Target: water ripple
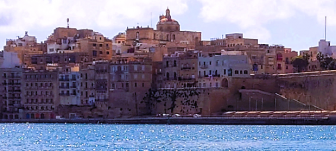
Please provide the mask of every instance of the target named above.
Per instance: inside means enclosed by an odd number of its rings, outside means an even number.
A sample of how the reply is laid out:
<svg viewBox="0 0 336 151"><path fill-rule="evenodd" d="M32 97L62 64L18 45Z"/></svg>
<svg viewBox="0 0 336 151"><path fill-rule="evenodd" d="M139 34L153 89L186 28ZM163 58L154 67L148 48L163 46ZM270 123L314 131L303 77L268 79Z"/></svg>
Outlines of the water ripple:
<svg viewBox="0 0 336 151"><path fill-rule="evenodd" d="M333 126L236 126L214 125L110 125L78 124L0 124L0 150L308 150L332 150L336 148L336 132Z"/></svg>

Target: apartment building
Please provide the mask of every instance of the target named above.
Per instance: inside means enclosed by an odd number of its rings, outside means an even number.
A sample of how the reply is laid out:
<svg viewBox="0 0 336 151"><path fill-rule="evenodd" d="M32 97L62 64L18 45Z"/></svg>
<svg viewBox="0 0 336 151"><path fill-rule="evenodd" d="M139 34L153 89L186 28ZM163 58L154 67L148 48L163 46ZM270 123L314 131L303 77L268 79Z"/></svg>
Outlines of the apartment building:
<svg viewBox="0 0 336 151"><path fill-rule="evenodd" d="M59 91L60 105L81 105L80 98L80 89L79 85L80 79L79 66L77 65L73 67L68 66L68 67L61 68L59 75Z"/></svg>
<svg viewBox="0 0 336 151"><path fill-rule="evenodd" d="M58 70L35 70L25 69L22 76L23 78L22 82L23 88L22 94L23 96L21 102L23 106L24 112L24 119L51 119L55 118L55 114L56 108L60 103L59 92Z"/></svg>
<svg viewBox="0 0 336 151"><path fill-rule="evenodd" d="M1 99L1 104L0 102L2 117L4 119L22 119L21 115L22 111L21 107L22 107L21 103L22 79L22 71L23 69L21 67L17 66L18 67L10 68L0 68L0 75L1 75L0 79L1 83L0 85Z"/></svg>

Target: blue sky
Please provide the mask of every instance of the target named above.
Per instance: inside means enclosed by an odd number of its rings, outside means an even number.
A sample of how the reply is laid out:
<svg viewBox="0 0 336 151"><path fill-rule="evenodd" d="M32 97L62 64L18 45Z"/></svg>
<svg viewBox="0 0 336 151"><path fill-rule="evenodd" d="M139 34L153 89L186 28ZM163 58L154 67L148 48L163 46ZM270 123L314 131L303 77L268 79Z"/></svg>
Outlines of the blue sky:
<svg viewBox="0 0 336 151"><path fill-rule="evenodd" d="M332 0L140 0L94 0L32 0L28 1L18 0L0 0L0 45L4 46L6 39L13 39L19 36L23 36L25 31L37 37L38 41L44 41L53 31L57 27L66 27L66 18L70 18L70 27L80 28L86 28L95 30L111 38L118 33L126 30L127 26L132 27L137 25L144 26L151 25L151 19L154 28L158 20L158 16L165 13L165 9L169 7L173 18L179 21L182 30L202 31L202 40L208 40L211 38L219 38L223 35L230 33L243 33L245 38L258 38L260 43L276 44L280 44L297 51L304 50L317 45L319 40L324 38L324 17L328 15L327 24L327 40L330 40L332 44L336 42L336 7L336 1Z"/></svg>

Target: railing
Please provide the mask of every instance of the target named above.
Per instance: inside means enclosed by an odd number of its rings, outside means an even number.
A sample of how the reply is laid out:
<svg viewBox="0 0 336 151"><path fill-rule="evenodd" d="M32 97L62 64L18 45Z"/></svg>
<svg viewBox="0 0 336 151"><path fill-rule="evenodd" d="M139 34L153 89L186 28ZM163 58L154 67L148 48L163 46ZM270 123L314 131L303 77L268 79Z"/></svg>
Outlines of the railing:
<svg viewBox="0 0 336 151"><path fill-rule="evenodd" d="M69 81L69 78L60 78L59 81Z"/></svg>
<svg viewBox="0 0 336 151"><path fill-rule="evenodd" d="M188 81L195 80L195 78L184 78L178 77L178 81Z"/></svg>
<svg viewBox="0 0 336 151"><path fill-rule="evenodd" d="M59 88L69 89L68 88L70 87L68 86L59 86Z"/></svg>
<svg viewBox="0 0 336 151"><path fill-rule="evenodd" d="M8 92L21 92L21 90L8 90Z"/></svg>
<svg viewBox="0 0 336 151"><path fill-rule="evenodd" d="M187 70L194 69L194 67L182 67L181 70Z"/></svg>
<svg viewBox="0 0 336 151"><path fill-rule="evenodd" d="M70 96L70 93L61 93L58 95L63 96Z"/></svg>
<svg viewBox="0 0 336 151"><path fill-rule="evenodd" d="M21 76L7 76L7 78L17 79L21 78ZM5 76L4 78L6 78Z"/></svg>
<svg viewBox="0 0 336 151"><path fill-rule="evenodd" d="M208 67L208 65L201 65L200 68L203 69L207 69Z"/></svg>
<svg viewBox="0 0 336 151"><path fill-rule="evenodd" d="M107 73L107 72L106 68L105 70L94 70L98 73Z"/></svg>
<svg viewBox="0 0 336 151"><path fill-rule="evenodd" d="M107 99L97 99L94 101L103 102L107 102L109 100Z"/></svg>

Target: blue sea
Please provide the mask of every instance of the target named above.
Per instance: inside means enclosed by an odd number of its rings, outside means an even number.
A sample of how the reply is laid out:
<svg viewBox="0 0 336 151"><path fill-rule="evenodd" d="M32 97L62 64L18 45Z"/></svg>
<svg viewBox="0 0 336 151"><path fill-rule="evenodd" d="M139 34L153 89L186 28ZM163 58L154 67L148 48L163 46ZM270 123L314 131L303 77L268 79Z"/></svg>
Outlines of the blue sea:
<svg viewBox="0 0 336 151"><path fill-rule="evenodd" d="M213 125L116 125L94 124L0 124L1 131L0 138L0 150L12 150L16 151L23 150L131 150L211 150L307 150L336 150L336 126L265 126Z"/></svg>

